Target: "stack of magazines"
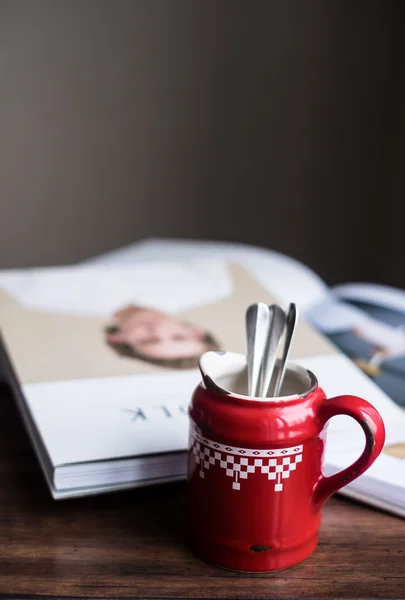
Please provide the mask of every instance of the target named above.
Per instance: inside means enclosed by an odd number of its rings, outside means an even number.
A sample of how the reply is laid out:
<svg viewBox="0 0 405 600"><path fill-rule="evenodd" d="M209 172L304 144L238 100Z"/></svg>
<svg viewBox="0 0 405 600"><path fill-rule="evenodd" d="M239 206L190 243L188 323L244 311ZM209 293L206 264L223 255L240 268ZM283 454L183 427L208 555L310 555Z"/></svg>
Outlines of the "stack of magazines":
<svg viewBox="0 0 405 600"><path fill-rule="evenodd" d="M1 376L11 387L53 498L60 499L185 479L188 429L187 407L192 393L199 381L198 358L206 350L246 351L244 316L247 306L254 302L297 303L302 317L297 330L291 359L315 372L328 397L348 393L364 397L378 409L386 425L386 447L372 468L340 492L405 518L405 292L371 284L349 284L330 289L319 277L300 262L268 250L235 244L161 240L149 240L75 266L0 271ZM325 469L328 475L352 463L364 448L364 437L356 422L342 415L329 421Z"/></svg>

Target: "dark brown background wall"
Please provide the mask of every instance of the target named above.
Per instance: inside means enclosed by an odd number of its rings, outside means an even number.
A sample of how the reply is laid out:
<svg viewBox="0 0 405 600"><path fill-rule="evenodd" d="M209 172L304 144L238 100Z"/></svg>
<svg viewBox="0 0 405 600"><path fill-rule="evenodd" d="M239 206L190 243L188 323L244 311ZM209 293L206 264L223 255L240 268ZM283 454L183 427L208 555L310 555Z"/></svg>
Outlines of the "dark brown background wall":
<svg viewBox="0 0 405 600"><path fill-rule="evenodd" d="M369 279L405 286L405 272L401 273L401 192L403 188L401 132L402 7L399 1L254 0L250 3L239 0L0 0L0 267L69 263L151 235L199 237L245 241L273 248L304 260L330 282L352 279Z"/></svg>

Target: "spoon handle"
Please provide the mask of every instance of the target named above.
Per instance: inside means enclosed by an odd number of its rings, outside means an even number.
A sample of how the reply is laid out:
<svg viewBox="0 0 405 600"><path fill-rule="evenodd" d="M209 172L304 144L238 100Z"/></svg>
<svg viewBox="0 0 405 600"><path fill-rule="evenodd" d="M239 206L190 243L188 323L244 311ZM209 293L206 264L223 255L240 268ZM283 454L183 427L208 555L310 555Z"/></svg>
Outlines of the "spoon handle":
<svg viewBox="0 0 405 600"><path fill-rule="evenodd" d="M255 397L258 385L260 372L268 336L270 321L270 311L268 306L262 302L250 305L246 312L247 357L248 377L248 393L250 397Z"/></svg>
<svg viewBox="0 0 405 600"><path fill-rule="evenodd" d="M277 356L277 349L284 330L286 317L283 309L278 304L274 304L269 307L270 315L270 326L264 355L260 393L260 397L266 398L271 381Z"/></svg>
<svg viewBox="0 0 405 600"><path fill-rule="evenodd" d="M298 318L298 309L294 303L290 303L289 308L286 319L286 331L282 355L275 385L274 392L275 398L279 394L283 383L289 351L290 351L291 345L295 330L296 325Z"/></svg>

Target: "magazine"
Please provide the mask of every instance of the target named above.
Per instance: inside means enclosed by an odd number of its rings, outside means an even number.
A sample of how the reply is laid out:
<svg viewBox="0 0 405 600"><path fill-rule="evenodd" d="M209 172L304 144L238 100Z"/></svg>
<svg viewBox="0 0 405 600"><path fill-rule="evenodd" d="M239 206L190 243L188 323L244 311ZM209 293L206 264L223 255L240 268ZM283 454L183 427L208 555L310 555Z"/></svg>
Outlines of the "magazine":
<svg viewBox="0 0 405 600"><path fill-rule="evenodd" d="M316 307L323 307L332 292L306 267L279 254L249 248L181 242L151 241L97 261L71 267L6 271L0 272L0 324L4 347L4 375L11 385L54 498L64 498L184 478L188 427L187 406L191 393L199 381L198 356L206 349L222 349L245 352L244 314L247 306L256 301L287 303L294 300L314 325L321 327L314 316ZM361 395L373 403L383 416L387 430L387 449L371 469L342 491L405 517L404 461L399 457L405 434L405 412L376 385L370 376L339 350L336 338L328 338L301 319L294 345L293 359L314 371L328 396L346 393ZM348 464L363 448L364 440L356 423L346 417L337 417L330 422L325 470L330 473Z"/></svg>

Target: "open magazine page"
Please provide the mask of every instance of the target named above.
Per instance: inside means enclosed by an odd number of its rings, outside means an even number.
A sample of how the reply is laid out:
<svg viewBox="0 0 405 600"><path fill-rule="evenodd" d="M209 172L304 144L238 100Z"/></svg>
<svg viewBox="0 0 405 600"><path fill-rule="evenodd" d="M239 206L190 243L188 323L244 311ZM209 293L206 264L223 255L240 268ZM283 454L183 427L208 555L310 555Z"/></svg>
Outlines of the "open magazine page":
<svg viewBox="0 0 405 600"><path fill-rule="evenodd" d="M361 311L363 317L355 327L349 331L342 331L335 341L358 365L369 376L398 404L405 407L405 291L379 285L370 284L343 285L333 290L334 296L348 307Z"/></svg>
<svg viewBox="0 0 405 600"><path fill-rule="evenodd" d="M276 293L280 301L288 304L293 299L302 312L320 302L328 295L328 287L319 276L306 266L298 261L280 253L263 248L237 243L221 242L160 239L151 238L83 262L79 264L90 266L104 266L132 265L146 262L163 261L176 261L210 259L217 259L240 264L270 293Z"/></svg>
<svg viewBox="0 0 405 600"><path fill-rule="evenodd" d="M53 465L108 459L142 453L185 450L187 443L187 428L183 405L190 396L199 378L198 358L202 352L220 348L224 337L229 345L238 344L233 328L217 328L229 312L242 310L246 301L245 291L250 284L253 297L257 294L255 282L217 260L143 264L132 266L69 267L0 271L0 325L3 341L33 417L36 421Z"/></svg>
<svg viewBox="0 0 405 600"><path fill-rule="evenodd" d="M260 298L268 304L277 300L255 278L239 265L212 258L158 262L141 262L131 265L106 266L102 265L4 271L0 273L0 325L5 346L21 385L32 416L36 422L53 465L110 459L139 454L185 450L187 446L187 420L184 410L199 379L198 358L204 351L227 349L243 353L246 349L244 318L246 307ZM303 323L297 329L294 351L300 356L316 355L322 358L336 353L333 347Z"/></svg>
<svg viewBox="0 0 405 600"><path fill-rule="evenodd" d="M405 387L399 380L403 375L405 383L405 360L396 355L380 360L381 355L370 350L364 354L365 341L351 334L352 326L361 322L370 324L369 317L373 314L369 301L367 309L359 304L366 299L379 297L380 303L372 309L382 312L384 305L381 286L350 286L340 286L331 292L323 281L307 267L296 260L266 249L232 243L161 239L150 239L115 251L87 262L87 264L133 264L139 262L160 259L181 259L186 255L193 258L208 256L225 258L243 264L268 290L278 289L280 302L295 301L308 321L325 334L344 354L337 358L307 358L301 362L319 375L325 391L329 396L347 393L357 394L371 401L381 413L386 424L387 442L384 452L369 471L353 484L345 488L342 492L361 500L371 500L374 505L391 510L405 517L405 488L393 490L389 485L401 486L401 482L405 482L405 443L405 412L401 407L405 402ZM328 440L325 470L329 475L353 462L364 445L364 438L359 426L346 416L332 419L328 429ZM391 317L399 308L400 318L395 320L394 326L405 324L405 294L401 291L389 289L390 302L385 301L390 308ZM340 302L347 295L360 294L356 302ZM402 337L395 332L396 347L401 347ZM395 494L399 494L398 505L394 506L396 498ZM335 377L338 369L341 376Z"/></svg>
<svg viewBox="0 0 405 600"><path fill-rule="evenodd" d="M386 423L388 448L397 452L405 430L405 412L339 349L336 340L320 321L322 314L328 315L327 307L341 305L318 276L299 262L274 252L237 244L151 240L114 253L110 256L71 267L0 272L0 323L5 344L18 375L31 415L37 423L53 465L65 465L73 462L107 460L142 453L149 442L157 438L151 430L163 426L157 449L162 452L176 451L186 447L187 423L185 408L200 377L197 367L198 356L207 349L222 349L245 353L244 314L249 303L260 301L286 304L294 300L304 316L309 316L316 327L327 333L332 343L312 329L301 318L290 357L314 372L328 396L350 393L366 398L378 409ZM327 465L336 468L348 453L360 453L364 445L364 437L357 424L347 417L334 417L328 426ZM148 406L150 397L155 399L153 417L145 410L138 411L142 399ZM170 402L165 389L175 394L173 411L165 405ZM134 425L145 427L144 436L133 436ZM399 459L387 453L386 457L398 463ZM134 438L139 440L139 448L134 446ZM71 439L81 440L72 446ZM117 487L118 479L110 484ZM317 310L318 322L313 318Z"/></svg>
<svg viewBox="0 0 405 600"><path fill-rule="evenodd" d="M345 334L351 326L365 321L370 328L370 318L365 311L340 301L340 295L348 292L349 286L341 286L331 291L317 274L300 262L287 256L267 249L236 243L162 239L152 238L103 255L82 263L88 265L129 265L152 261L212 258L229 260L241 264L271 293L275 294L280 302L288 303L293 300L299 307L302 315L314 326L324 334L358 366L364 368L364 361L356 361L356 356L343 341L349 337ZM364 376L351 366L349 361L341 357L345 376L336 378L328 365L319 367L324 375L322 384L329 394L352 393L362 395L384 413L384 417L388 422L388 437L393 440L397 439L405 420L405 414L398 408L401 404L401 389L396 394L391 386L381 384L383 373L373 379L380 387L383 393L379 394L374 385L367 386L370 370L362 368ZM390 296L392 305L395 295L395 307L402 307L401 318L405 316L405 292L390 289L384 297ZM355 423L350 425L347 417L346 424L348 433L347 440L356 429ZM351 342L354 350L363 342L352 337ZM333 422L333 429L340 432L339 420L335 418ZM382 294L382 286L372 286L372 296L378 290ZM362 285L363 294L369 295L370 286ZM358 290L360 286L350 286L350 291ZM318 373L317 365L313 365L314 371ZM391 397L395 404L389 401ZM401 340L405 338L401 333ZM381 311L382 301L379 305ZM405 403L405 391L403 395Z"/></svg>
<svg viewBox="0 0 405 600"><path fill-rule="evenodd" d="M321 330L400 406L405 406L405 292L385 286L370 284L349 284L332 289L329 298L309 311L309 317L312 323Z"/></svg>
<svg viewBox="0 0 405 600"><path fill-rule="evenodd" d="M405 516L405 292L391 287L364 283L366 284L348 284L336 287L331 290L329 297L309 311L307 316L311 323L320 330L349 357L371 382L379 386L395 403L389 422L396 422L396 431L394 435L392 427L388 427L385 447L381 456L365 475L361 477L355 490L349 485L346 491L357 498L359 493L376 494L375 504L383 507L396 505L398 514ZM355 457L349 450L345 455L329 457L336 467L332 472L345 463L351 463Z"/></svg>
<svg viewBox="0 0 405 600"><path fill-rule="evenodd" d="M229 260L241 264L271 293L276 294L280 302L288 303L293 300L299 307L302 315L318 329L328 336L330 340L360 367L364 366L364 361L357 361L355 356L343 342L346 336L339 333L354 324L366 321L370 329L370 320L365 311L356 310L354 305L350 307L339 301L340 295L359 290L359 285L342 286L334 288L332 292L317 274L300 262L277 252L258 247L235 243L152 238L97 257L80 264L93 265L129 265L152 261L212 258ZM405 317L405 292L379 286L363 285L361 287L363 294L374 295L379 291L379 296L390 297L392 313L393 303L402 310L400 318ZM398 393L386 382L382 385L383 374L373 379L386 394L398 404L405 403L405 392L398 388ZM347 393L353 383L347 380L346 388L341 391L338 382L333 387L332 393ZM403 414L390 404L392 411L391 418L398 418ZM351 342L353 349L363 342L352 337ZM400 334L400 341L405 340L405 335ZM359 380L364 387L364 377ZM403 373L405 378L405 355ZM362 369L369 375L370 370ZM358 371L350 369L350 374ZM379 311L383 304L380 300ZM327 373L327 379L333 376ZM335 329L338 334L334 335Z"/></svg>
<svg viewBox="0 0 405 600"><path fill-rule="evenodd" d="M308 319L348 356L352 361L398 405L405 408L405 292L390 287L371 284L350 284L334 288L327 299L312 308L307 314Z"/></svg>

